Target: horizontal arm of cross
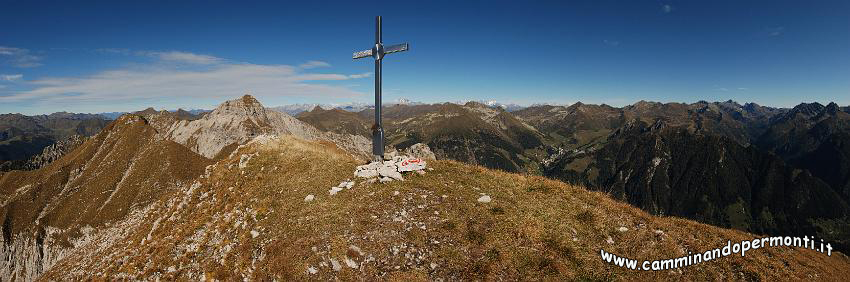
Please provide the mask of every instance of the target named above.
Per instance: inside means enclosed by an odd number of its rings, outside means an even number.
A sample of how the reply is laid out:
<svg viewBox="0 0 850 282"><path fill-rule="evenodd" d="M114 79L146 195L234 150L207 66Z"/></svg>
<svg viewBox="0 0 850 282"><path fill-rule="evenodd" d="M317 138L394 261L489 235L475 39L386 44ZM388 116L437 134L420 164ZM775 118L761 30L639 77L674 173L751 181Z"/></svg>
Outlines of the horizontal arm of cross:
<svg viewBox="0 0 850 282"><path fill-rule="evenodd" d="M371 57L373 56L373 50L371 49L367 50L366 50L355 52L353 55L353 59L358 59L362 58Z"/></svg>
<svg viewBox="0 0 850 282"><path fill-rule="evenodd" d="M406 51L410 48L408 43L401 43L403 44L398 44L386 47L378 46L380 54L375 54L375 48L356 52L353 55L353 59L357 59L369 57L375 57L379 60L385 55L387 54Z"/></svg>
<svg viewBox="0 0 850 282"><path fill-rule="evenodd" d="M409 47L407 43L401 43L403 44L398 44L390 46L384 48L384 54L388 54L392 53L399 52L407 51Z"/></svg>

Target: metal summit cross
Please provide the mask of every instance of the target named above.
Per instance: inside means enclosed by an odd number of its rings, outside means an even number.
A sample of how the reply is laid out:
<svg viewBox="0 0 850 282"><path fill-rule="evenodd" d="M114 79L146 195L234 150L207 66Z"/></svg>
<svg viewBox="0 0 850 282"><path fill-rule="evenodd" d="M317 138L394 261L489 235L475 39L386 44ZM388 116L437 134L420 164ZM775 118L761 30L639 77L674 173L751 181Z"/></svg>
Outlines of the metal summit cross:
<svg viewBox="0 0 850 282"><path fill-rule="evenodd" d="M357 59L371 57L375 58L375 122L372 128L372 137L373 153L376 159L382 160L384 153L384 134L382 126L381 113L382 102L381 101L381 91L382 75L381 77L382 61L384 55L392 53L407 51L410 46L406 43L398 44L385 47L382 42L382 31L381 16L376 16L375 46L370 49L353 53L353 59Z"/></svg>

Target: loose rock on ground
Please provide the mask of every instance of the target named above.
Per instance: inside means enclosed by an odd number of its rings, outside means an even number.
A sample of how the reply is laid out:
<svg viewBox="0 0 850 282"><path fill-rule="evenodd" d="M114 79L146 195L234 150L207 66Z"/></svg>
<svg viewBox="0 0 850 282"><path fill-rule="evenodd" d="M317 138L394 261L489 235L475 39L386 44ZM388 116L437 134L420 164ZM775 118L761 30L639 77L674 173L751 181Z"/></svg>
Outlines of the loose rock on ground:
<svg viewBox="0 0 850 282"><path fill-rule="evenodd" d="M355 176L361 178L365 178L370 182L376 181L376 179L382 183L390 182L396 180L403 181L404 179L402 172L415 172L422 174L426 168L426 161L420 158L412 158L408 156L396 155L389 160L383 161L375 161L365 165L358 166L354 173Z"/></svg>

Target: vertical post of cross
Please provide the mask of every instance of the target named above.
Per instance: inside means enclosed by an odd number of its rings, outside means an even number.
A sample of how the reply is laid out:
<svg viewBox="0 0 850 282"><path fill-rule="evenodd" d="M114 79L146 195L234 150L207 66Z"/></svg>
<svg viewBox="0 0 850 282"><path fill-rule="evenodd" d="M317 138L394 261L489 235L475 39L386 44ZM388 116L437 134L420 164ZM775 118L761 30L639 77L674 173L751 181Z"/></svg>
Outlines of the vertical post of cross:
<svg viewBox="0 0 850 282"><path fill-rule="evenodd" d="M407 51L410 46L406 43L393 45L385 48L382 42L382 27L381 16L376 16L375 45L370 49L353 53L353 59L358 59L372 56L375 60L375 122L372 128L372 134L373 152L375 159L382 160L384 153L384 133L382 125L382 116L381 118L382 102L381 88L382 80L382 60L384 55L399 52Z"/></svg>
<svg viewBox="0 0 850 282"><path fill-rule="evenodd" d="M381 16L377 16L376 19L375 50L374 54L375 60L375 122L372 134L373 134L373 154L377 157L383 158L384 152L384 134L382 126L382 117L381 113L382 107L382 73L382 57L383 53L382 38L382 25Z"/></svg>

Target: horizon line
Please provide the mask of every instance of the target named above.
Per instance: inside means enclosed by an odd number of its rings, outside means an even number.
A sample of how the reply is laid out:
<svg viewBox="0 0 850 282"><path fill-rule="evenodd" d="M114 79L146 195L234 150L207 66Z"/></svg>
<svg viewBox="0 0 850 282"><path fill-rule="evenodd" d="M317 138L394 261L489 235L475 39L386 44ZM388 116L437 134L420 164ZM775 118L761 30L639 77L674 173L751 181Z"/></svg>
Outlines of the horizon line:
<svg viewBox="0 0 850 282"><path fill-rule="evenodd" d="M725 101L714 101L700 100L693 102L674 102L670 101L664 102L642 99L629 104L617 106L606 103L587 103L580 101L564 103L545 102L537 103L507 103L496 100L461 100L437 102L430 103L426 102L412 101L408 99L400 99L395 101L382 104L385 106L408 105L427 105L450 104L463 105L470 102L474 102L486 105L493 108L504 108L497 105L510 106L517 106L523 108L527 108L539 106L558 106L569 107L576 104L602 106L609 106L615 108L622 108L634 105L641 102L649 103L670 104L680 104L689 105L701 103L727 103L731 102L743 106L750 104L777 109L791 109L802 104L819 104L826 107L830 104L835 104L840 108L850 107L850 105L841 105L836 102L832 101L825 103L818 101L802 101L793 106L777 106L762 104L754 102L747 102L741 103L735 100L729 99ZM17 114L27 116L35 116L48 115L60 113L73 114L85 114L94 115L119 113L123 114L143 111L148 109L152 109L158 112L161 111L175 112L179 110L190 111L212 111L220 105L220 104L210 108L196 107L179 107L175 109L167 109L163 108L159 109L153 106L146 107L140 110L132 111L92 112L71 112L62 110L53 112L30 113L28 114L17 112L0 113L0 115L12 115ZM348 103L299 103L285 104L274 106L263 106L264 108L276 110L275 108L300 105L309 106L313 106L309 111L317 106L325 110L338 109L347 106L356 105L360 105L367 108L374 108L374 103L356 102ZM405 103L398 100L407 100ZM330 106L328 109L323 106Z"/></svg>

